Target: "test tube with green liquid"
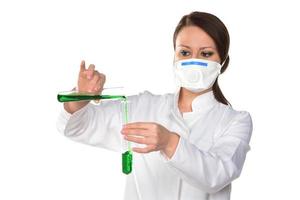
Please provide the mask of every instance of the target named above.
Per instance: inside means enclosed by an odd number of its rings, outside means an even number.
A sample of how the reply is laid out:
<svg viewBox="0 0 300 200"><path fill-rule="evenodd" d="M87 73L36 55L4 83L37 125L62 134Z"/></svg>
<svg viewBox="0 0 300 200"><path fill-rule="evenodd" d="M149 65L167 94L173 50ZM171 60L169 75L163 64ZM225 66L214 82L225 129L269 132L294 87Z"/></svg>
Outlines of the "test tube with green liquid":
<svg viewBox="0 0 300 200"><path fill-rule="evenodd" d="M59 102L63 102L80 101L98 100L103 99L126 99L126 96L120 95L103 95L90 93L86 93L75 91L68 91L66 92L62 92L58 93L57 98Z"/></svg>
<svg viewBox="0 0 300 200"><path fill-rule="evenodd" d="M130 142L123 139L124 150L125 148L126 150L122 155L122 172L125 174L130 174L132 171L132 164L133 156L131 147L131 143ZM127 124L129 121L129 104L127 99L126 99L122 101L122 105L123 119L123 124Z"/></svg>
<svg viewBox="0 0 300 200"><path fill-rule="evenodd" d="M128 102L126 96L122 95L104 95L88 93L84 93L76 91L69 91L65 92L62 92L58 93L57 98L58 101L61 102L83 101L95 100L108 99L121 99L122 101L123 124L125 124L129 122L128 106ZM122 172L125 174L130 174L132 171L132 163L133 157L131 147L131 143L127 141L124 140L123 142L125 146L126 150L122 155Z"/></svg>

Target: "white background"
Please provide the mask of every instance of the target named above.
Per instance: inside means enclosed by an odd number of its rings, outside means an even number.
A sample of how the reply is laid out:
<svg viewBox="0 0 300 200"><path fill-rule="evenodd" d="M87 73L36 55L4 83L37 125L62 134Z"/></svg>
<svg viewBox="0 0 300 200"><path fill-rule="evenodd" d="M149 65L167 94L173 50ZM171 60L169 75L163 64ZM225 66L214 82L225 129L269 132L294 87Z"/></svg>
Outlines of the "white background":
<svg viewBox="0 0 300 200"><path fill-rule="evenodd" d="M227 26L231 35L230 64L228 71L220 77L221 88L235 109L250 111L254 125L251 146L241 177L233 182L232 200L273 199L299 199L298 189L299 183L299 110L299 36L299 8L294 1L261 1L257 0L245 1L191 1L153 1L124 0L96 1L86 0L82 1L0 0L0 85L1 89L0 118L0 200L25 199L37 200L70 199L75 200L122 199L124 189L125 177L121 172L120 155L106 150L73 142L61 135L56 129L56 119L63 106L55 100L57 92L74 88L81 59L96 64L97 69L107 75L107 86L125 86L128 95L148 90L156 94L161 94L173 91L172 61L173 57L172 34L181 16L195 10L210 12L218 16Z"/></svg>

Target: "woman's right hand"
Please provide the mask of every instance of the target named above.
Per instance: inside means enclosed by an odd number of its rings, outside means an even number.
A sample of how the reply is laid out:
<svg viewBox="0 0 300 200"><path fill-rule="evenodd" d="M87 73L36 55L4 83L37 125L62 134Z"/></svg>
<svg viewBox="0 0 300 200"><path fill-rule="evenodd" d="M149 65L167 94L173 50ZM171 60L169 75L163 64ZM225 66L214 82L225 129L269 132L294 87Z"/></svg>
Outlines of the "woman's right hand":
<svg viewBox="0 0 300 200"><path fill-rule="evenodd" d="M80 92L88 93L101 94L102 91L105 83L105 75L101 73L99 73L96 69L95 71L95 66L94 64L90 64L88 68L86 69L85 65L85 61L83 60L80 65L80 70L78 79L77 90Z"/></svg>
<svg viewBox="0 0 300 200"><path fill-rule="evenodd" d="M100 73L99 72L95 70L95 65L91 64L89 66L87 70L85 66L85 61L82 61L80 65L80 69L77 86L77 91L85 93L99 94L103 93L102 92L105 81L105 75ZM64 109L68 112L72 114L85 106L90 102L88 101L81 101L75 102L77 101L73 102L65 102L64 105Z"/></svg>

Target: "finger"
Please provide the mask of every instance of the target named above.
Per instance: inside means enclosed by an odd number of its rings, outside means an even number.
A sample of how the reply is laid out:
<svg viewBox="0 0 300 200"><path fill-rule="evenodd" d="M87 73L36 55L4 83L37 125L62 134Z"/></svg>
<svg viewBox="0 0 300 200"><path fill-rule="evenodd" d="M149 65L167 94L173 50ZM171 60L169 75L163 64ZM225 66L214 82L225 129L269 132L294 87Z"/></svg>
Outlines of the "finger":
<svg viewBox="0 0 300 200"><path fill-rule="evenodd" d="M101 92L103 89L103 80L99 79L95 84L94 90L97 91Z"/></svg>
<svg viewBox="0 0 300 200"><path fill-rule="evenodd" d="M126 135L125 137L124 135L124 139L128 141L140 144L146 144L146 145L150 144L147 138L145 137L140 137L130 136Z"/></svg>
<svg viewBox="0 0 300 200"><path fill-rule="evenodd" d="M94 71L95 69L95 65L94 64L90 64L87 70L90 71Z"/></svg>
<svg viewBox="0 0 300 200"><path fill-rule="evenodd" d="M123 135L127 135L142 136L149 136L152 134L148 131L150 130L144 129L131 129L123 128L121 131L121 132Z"/></svg>
<svg viewBox="0 0 300 200"><path fill-rule="evenodd" d="M100 73L99 74L100 78L103 82L103 84L106 80L106 76L104 74Z"/></svg>
<svg viewBox="0 0 300 200"><path fill-rule="evenodd" d="M96 70L95 72L92 79L90 83L92 87L92 90L95 92L99 91L100 87L100 82L99 84L100 80L100 77L98 72Z"/></svg>
<svg viewBox="0 0 300 200"><path fill-rule="evenodd" d="M100 79L98 84L99 88L99 90L101 90L102 92L105 83L106 81L106 76L104 74L100 73Z"/></svg>
<svg viewBox="0 0 300 200"><path fill-rule="evenodd" d="M100 78L99 73L100 72L94 71L93 76L90 82L92 85L95 85Z"/></svg>
<svg viewBox="0 0 300 200"><path fill-rule="evenodd" d="M88 92L93 93L97 92L98 88L97 90L98 86L96 84L99 79L99 75L98 77L97 74L94 74L92 78L89 83Z"/></svg>
<svg viewBox="0 0 300 200"><path fill-rule="evenodd" d="M80 72L84 72L86 70L85 67L85 62L86 61L82 60L80 66Z"/></svg>
<svg viewBox="0 0 300 200"><path fill-rule="evenodd" d="M151 152L155 150L150 144L149 146L148 146L144 148L140 148L136 147L132 148L133 151L139 153L147 153Z"/></svg>
<svg viewBox="0 0 300 200"><path fill-rule="evenodd" d="M82 73L87 77L88 77L93 76L94 72L93 70L86 70ZM91 77L91 78L92 78L93 77Z"/></svg>
<svg viewBox="0 0 300 200"><path fill-rule="evenodd" d="M90 64L88 68L85 72L87 76L87 79L91 80L93 77L94 72L95 68L95 65L94 64Z"/></svg>
<svg viewBox="0 0 300 200"><path fill-rule="evenodd" d="M124 128L133 129L149 129L154 127L155 125L156 127L156 124L151 122L135 122L133 123L128 123L123 126Z"/></svg>
<svg viewBox="0 0 300 200"><path fill-rule="evenodd" d="M93 100L94 102L94 103L98 104L100 101L100 99Z"/></svg>

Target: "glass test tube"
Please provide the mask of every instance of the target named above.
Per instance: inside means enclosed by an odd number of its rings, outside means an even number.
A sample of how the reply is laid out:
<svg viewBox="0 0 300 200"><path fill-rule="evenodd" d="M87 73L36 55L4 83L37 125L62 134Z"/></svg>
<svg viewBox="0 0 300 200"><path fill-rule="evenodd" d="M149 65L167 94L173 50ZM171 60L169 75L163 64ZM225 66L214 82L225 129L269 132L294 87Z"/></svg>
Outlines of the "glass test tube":
<svg viewBox="0 0 300 200"><path fill-rule="evenodd" d="M126 96L120 95L102 95L87 93L83 93L76 91L69 91L65 92L62 92L58 93L57 98L59 102L63 102L80 101L92 100L107 99L126 99Z"/></svg>
<svg viewBox="0 0 300 200"><path fill-rule="evenodd" d="M122 172L125 174L130 174L132 171L132 165L133 155L131 147L131 142L126 141L128 140L123 139L122 143L124 153L122 153ZM123 125L128 123L130 120L131 104L127 99L123 99L121 103L122 111L122 119Z"/></svg>

